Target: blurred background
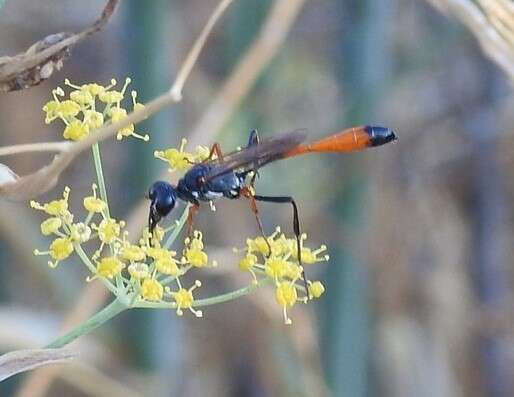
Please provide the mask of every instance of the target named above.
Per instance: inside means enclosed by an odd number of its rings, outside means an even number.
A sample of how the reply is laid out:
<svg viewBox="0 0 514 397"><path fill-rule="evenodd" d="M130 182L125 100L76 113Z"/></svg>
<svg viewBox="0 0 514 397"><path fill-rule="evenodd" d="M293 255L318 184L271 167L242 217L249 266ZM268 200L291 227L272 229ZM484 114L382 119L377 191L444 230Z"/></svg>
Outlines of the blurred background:
<svg viewBox="0 0 514 397"><path fill-rule="evenodd" d="M312 139L353 125L376 124L392 127L400 137L396 144L352 155L315 155L276 163L263 169L257 186L261 194L293 195L299 204L302 227L312 245L328 244L331 261L307 268L311 278L324 280L327 293L311 305L296 305L290 313L294 325L285 327L271 288L226 304L205 308L203 320L164 311L129 311L77 342L82 356L74 363L15 376L0 385L0 395L22 397L55 396L285 396L514 396L514 332L512 250L514 220L513 93L507 69L514 41L514 7L510 1L437 1L438 9L427 1L372 0L235 0L213 31L184 89L184 101L143 122L137 129L152 135L148 145L131 139L120 144L111 140L101 146L113 215L138 225L145 224L144 192L167 168L153 157L154 150L178 145L181 137L193 135L207 146L216 140L229 150L246 142L250 129L257 128L264 137L305 127ZM0 145L60 140L59 125L45 125L42 107L50 98L50 91L67 77L75 83L119 81L130 75L143 103L168 88L187 52L217 4L215 0L151 1L125 0L104 29L74 47L62 71L35 88L0 95ZM85 272L72 259L50 272L44 258L32 256L32 249L49 244L39 233L40 216L25 203L0 201L0 352L43 346L111 300L100 284L85 284ZM8 0L0 10L0 33L3 55L14 55L50 33L82 30L98 17L106 1ZM245 202L218 202L218 212L202 211L196 224L204 233L208 252L221 264L197 294L205 297L247 284L249 275L240 273L230 247L244 246L244 236L257 235L254 219ZM57 187L40 200L58 197L66 184L72 187L72 207L77 208L95 178L89 152L80 156L64 173ZM278 225L292 234L290 208L265 203L260 207L266 231ZM1 158L19 174L26 174L49 162L50 155L30 154ZM496 18L487 19L484 4L503 6ZM472 4L480 14L459 12L454 3ZM475 17L484 24L471 24L474 34L460 22ZM247 57L257 39L265 42L252 57ZM502 36L507 46L493 46Z"/></svg>

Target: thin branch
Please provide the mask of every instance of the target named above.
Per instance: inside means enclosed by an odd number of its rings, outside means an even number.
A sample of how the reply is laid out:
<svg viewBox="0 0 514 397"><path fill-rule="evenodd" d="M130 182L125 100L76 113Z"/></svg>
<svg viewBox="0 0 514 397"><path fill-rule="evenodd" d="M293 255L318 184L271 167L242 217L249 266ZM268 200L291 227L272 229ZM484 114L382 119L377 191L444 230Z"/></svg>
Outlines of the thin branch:
<svg viewBox="0 0 514 397"><path fill-rule="evenodd" d="M504 1L498 0L491 2L484 6L485 2L482 0L482 8L474 2L467 0L427 0L441 11L453 14L472 32L479 42L484 53L499 65L514 84L514 47L510 39L513 33L514 27L514 18L512 15L512 4L508 5ZM506 17L512 25L507 27L504 23L499 29L499 22L497 17L500 13L503 17L504 22Z"/></svg>
<svg viewBox="0 0 514 397"><path fill-rule="evenodd" d="M187 78L196 62L201 51L210 33L216 22L220 17L228 6L232 3L233 0L225 0L220 2L218 6L214 11L208 20L196 42L195 42L188 55L181 67L177 75L175 82L170 90L172 96L179 102L182 98L182 90Z"/></svg>
<svg viewBox="0 0 514 397"><path fill-rule="evenodd" d="M57 142L45 142L28 144L24 144L8 146L0 147L0 156L5 156L23 153L30 152L63 152L67 150L72 143L65 141L61 141Z"/></svg>

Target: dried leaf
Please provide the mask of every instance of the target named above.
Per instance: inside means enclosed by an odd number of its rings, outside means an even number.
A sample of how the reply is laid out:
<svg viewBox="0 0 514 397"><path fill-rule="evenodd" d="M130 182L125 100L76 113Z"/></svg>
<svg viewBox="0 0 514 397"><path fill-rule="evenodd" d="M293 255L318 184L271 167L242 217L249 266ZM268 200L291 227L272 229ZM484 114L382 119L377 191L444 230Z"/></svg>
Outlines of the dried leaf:
<svg viewBox="0 0 514 397"><path fill-rule="evenodd" d="M62 68L63 62L69 55L71 47L102 28L108 21L112 15L119 0L109 0L102 13L101 17L90 27L76 34L63 32L50 35L35 43L25 52L12 57L0 57L0 92L6 92L28 88L37 85L51 76L53 72Z"/></svg>
<svg viewBox="0 0 514 397"><path fill-rule="evenodd" d="M62 348L58 349L31 349L14 351L0 356L0 382L16 374L36 368L45 365L67 362L75 358L78 354L67 348Z"/></svg>
<svg viewBox="0 0 514 397"><path fill-rule="evenodd" d="M23 200L35 197L49 190L55 186L58 180L59 175L75 157L76 153L71 151L56 155L51 163L35 172L28 175L13 178L9 181L0 178L0 196L8 199L17 200Z"/></svg>
<svg viewBox="0 0 514 397"><path fill-rule="evenodd" d="M19 178L17 174L12 171L9 167L5 165L0 163L0 186L4 184L8 184L9 183L14 182Z"/></svg>

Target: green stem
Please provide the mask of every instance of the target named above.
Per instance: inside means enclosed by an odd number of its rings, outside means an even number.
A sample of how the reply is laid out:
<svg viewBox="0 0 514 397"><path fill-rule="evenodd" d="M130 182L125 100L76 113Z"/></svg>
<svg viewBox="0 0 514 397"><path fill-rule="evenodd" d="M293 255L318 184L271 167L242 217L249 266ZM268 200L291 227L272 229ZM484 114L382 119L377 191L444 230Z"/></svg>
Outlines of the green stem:
<svg viewBox="0 0 514 397"><path fill-rule="evenodd" d="M266 284L273 281L267 278L258 281L258 283L254 284L223 294L209 298L195 300L193 303L193 307L197 307L208 306L216 304L223 303L230 301L249 294L253 292L257 289ZM176 308L176 302L149 302L143 301L137 303L132 307L141 308L146 308L165 309Z"/></svg>
<svg viewBox="0 0 514 397"><path fill-rule="evenodd" d="M79 337L88 333L97 328L103 324L128 308L126 304L117 299L96 313L87 320L64 335L58 338L48 345L47 348L59 348L65 346Z"/></svg>
<svg viewBox="0 0 514 397"><path fill-rule="evenodd" d="M176 226L173 230L170 235L167 239L164 244L164 248L169 248L174 242L178 236L187 220L188 215L190 206L190 204L187 204Z"/></svg>
<svg viewBox="0 0 514 397"><path fill-rule="evenodd" d="M95 143L92 147L93 156L95 169L97 176L97 180L101 198L106 204L106 214L109 219L110 217L110 213L106 189L101 160L100 151L98 143Z"/></svg>

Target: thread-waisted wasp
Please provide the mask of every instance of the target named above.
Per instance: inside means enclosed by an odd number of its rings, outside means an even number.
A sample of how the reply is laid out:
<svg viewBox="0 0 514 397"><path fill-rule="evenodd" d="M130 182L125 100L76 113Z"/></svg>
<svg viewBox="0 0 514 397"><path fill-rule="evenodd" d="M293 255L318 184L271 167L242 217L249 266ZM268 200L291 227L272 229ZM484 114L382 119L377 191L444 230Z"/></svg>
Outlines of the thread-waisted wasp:
<svg viewBox="0 0 514 397"><path fill-rule="evenodd" d="M202 162L193 165L178 182L176 186L164 181L157 181L149 189L148 197L151 201L149 216L149 230L151 235L160 220L169 214L175 206L177 198L192 204L189 210L187 222L189 232L191 234L194 216L199 209L200 201L209 202L220 198L237 199L243 197L248 199L261 233L268 245L271 254L271 247L265 235L258 211L257 201L292 204L293 214L293 228L297 243L297 259L301 267L301 235L297 203L291 196L267 196L255 194L254 186L258 170L271 162L311 152L352 152L383 145L397 139L395 133L388 128L376 126L361 126L347 129L335 134L310 143L303 143L307 137L304 132L293 132L261 140L256 130L252 130L246 147L226 154L222 153L220 146L216 142L212 145L208 158ZM302 270L306 291L308 291L305 274Z"/></svg>

